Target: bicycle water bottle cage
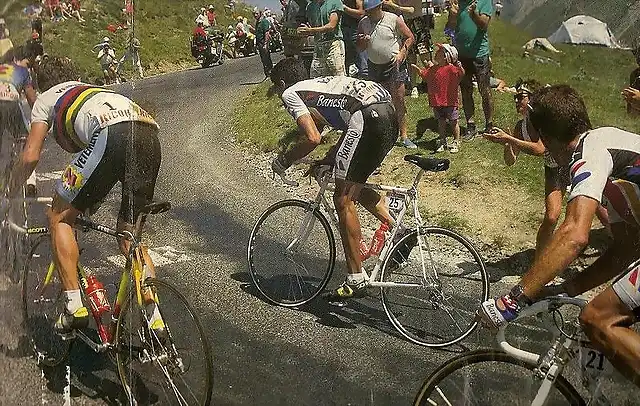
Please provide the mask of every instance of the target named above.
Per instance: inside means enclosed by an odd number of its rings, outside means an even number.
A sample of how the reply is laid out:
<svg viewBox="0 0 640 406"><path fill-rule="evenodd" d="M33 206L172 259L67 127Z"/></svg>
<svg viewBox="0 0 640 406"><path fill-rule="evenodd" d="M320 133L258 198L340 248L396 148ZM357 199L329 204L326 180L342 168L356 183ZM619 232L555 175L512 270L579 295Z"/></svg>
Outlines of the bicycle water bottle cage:
<svg viewBox="0 0 640 406"><path fill-rule="evenodd" d="M405 155L404 160L418 166L422 169L426 171L435 172L445 171L449 168L450 162L448 159L442 159L422 157L417 155Z"/></svg>

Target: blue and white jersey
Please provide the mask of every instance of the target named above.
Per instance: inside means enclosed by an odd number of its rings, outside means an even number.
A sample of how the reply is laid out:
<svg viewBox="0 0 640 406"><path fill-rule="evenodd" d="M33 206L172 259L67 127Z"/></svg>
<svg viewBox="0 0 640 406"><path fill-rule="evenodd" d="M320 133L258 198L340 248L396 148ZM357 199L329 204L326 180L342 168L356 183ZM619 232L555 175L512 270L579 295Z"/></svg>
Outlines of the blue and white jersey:
<svg viewBox="0 0 640 406"><path fill-rule="evenodd" d="M344 76L333 76L329 77L320 77L299 82L285 90L282 95L283 103L295 120L305 114L311 114L310 110L314 110L335 129L346 130L352 114L374 104L391 102L391 96L387 90L377 83Z"/></svg>

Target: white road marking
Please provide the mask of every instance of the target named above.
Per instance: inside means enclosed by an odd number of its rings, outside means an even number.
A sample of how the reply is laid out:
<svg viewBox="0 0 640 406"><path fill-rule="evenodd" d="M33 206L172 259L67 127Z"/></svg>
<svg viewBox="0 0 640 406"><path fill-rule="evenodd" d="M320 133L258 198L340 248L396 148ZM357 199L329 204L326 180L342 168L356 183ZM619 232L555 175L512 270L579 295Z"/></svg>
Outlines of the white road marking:
<svg viewBox="0 0 640 406"><path fill-rule="evenodd" d="M38 173L36 174L38 182L39 181L44 181L55 180L60 179L63 173L63 171L55 171L53 172Z"/></svg>
<svg viewBox="0 0 640 406"><path fill-rule="evenodd" d="M191 260L186 251L170 246L164 246L162 247L149 248L149 254L153 262L156 267L173 264L173 263L184 262ZM125 266L125 258L121 255L115 255L107 257L108 260L118 266L123 267Z"/></svg>
<svg viewBox="0 0 640 406"><path fill-rule="evenodd" d="M71 375L70 366L68 363L66 366L66 384L64 390L64 406L71 406Z"/></svg>

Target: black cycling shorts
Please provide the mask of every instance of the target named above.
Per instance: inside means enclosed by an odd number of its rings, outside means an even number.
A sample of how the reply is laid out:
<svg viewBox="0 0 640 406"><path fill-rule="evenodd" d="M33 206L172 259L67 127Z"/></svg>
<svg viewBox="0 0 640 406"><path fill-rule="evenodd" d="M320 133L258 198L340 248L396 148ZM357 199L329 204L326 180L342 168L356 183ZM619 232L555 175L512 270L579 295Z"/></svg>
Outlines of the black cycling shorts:
<svg viewBox="0 0 640 406"><path fill-rule="evenodd" d="M9 101L0 101L0 137L8 136L4 134L9 134L16 138L27 136L28 133L20 106L19 102Z"/></svg>
<svg viewBox="0 0 640 406"><path fill-rule="evenodd" d="M56 193L81 212L96 210L117 182L122 182L122 196L119 217L128 223L133 224L142 208L152 200L161 160L161 150L156 127L147 124L136 122L121 122L107 127L98 133L94 134L87 147L77 154L73 161L67 166L56 186Z"/></svg>
<svg viewBox="0 0 640 406"><path fill-rule="evenodd" d="M334 172L336 178L362 184L366 183L367 179L382 162L395 143L398 137L398 123L395 109L390 102L370 105L358 111L351 116L348 128L337 151Z"/></svg>

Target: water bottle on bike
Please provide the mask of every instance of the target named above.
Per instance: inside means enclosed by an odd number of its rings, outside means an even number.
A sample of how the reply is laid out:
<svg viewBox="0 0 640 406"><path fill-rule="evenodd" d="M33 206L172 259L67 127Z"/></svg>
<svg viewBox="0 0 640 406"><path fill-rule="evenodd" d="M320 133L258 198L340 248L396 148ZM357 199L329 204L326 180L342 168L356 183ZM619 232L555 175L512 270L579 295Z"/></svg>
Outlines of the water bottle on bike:
<svg viewBox="0 0 640 406"><path fill-rule="evenodd" d="M102 283L92 274L88 274L86 277L86 285L84 289L90 303L92 313L97 325L99 334L103 340L103 342L108 342L110 337L108 336L110 335L106 327L107 323L103 323L103 316L111 311L111 307L107 297L107 293Z"/></svg>
<svg viewBox="0 0 640 406"><path fill-rule="evenodd" d="M369 257L374 256L378 256L382 250L385 244L386 238L386 233L389 229L388 223L384 222L379 227L374 234L370 248L368 254Z"/></svg>

